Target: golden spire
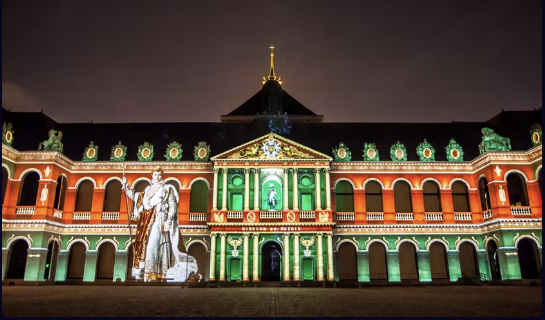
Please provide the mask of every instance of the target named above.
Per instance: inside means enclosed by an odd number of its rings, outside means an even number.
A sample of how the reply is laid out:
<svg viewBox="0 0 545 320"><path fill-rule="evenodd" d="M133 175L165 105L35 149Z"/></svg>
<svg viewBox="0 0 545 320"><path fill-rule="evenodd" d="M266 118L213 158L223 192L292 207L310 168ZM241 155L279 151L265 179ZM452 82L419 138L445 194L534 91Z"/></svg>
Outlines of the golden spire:
<svg viewBox="0 0 545 320"><path fill-rule="evenodd" d="M264 77L263 78L263 83L264 85L266 81L270 80L274 80L278 82L281 86L282 82L280 77L278 77L278 80L275 74L274 67L274 54L273 49L274 51L274 47L272 44L270 47L271 51L270 56L271 57L270 64L270 70L268 78Z"/></svg>

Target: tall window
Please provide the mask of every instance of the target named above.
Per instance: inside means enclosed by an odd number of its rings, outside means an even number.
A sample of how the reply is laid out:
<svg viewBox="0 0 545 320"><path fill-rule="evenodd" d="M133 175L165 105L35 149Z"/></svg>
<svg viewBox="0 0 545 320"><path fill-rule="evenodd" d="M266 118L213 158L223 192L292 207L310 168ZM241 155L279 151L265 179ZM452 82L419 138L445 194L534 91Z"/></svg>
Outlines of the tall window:
<svg viewBox="0 0 545 320"><path fill-rule="evenodd" d="M340 181L335 188L336 212L354 212L354 203L353 188L351 184L347 181Z"/></svg>
<svg viewBox="0 0 545 320"><path fill-rule="evenodd" d="M378 182L374 181L369 181L365 186L365 192L366 212L383 212L382 190L381 186Z"/></svg>
<svg viewBox="0 0 545 320"><path fill-rule="evenodd" d="M405 181L397 181L394 186L394 191L395 213L413 213L412 207L411 186Z"/></svg>
<svg viewBox="0 0 545 320"><path fill-rule="evenodd" d="M439 185L433 181L426 181L423 186L424 204L425 212L442 212L440 193Z"/></svg>
<svg viewBox="0 0 545 320"><path fill-rule="evenodd" d="M470 212L469 201L468 191L467 187L465 183L459 181L455 181L452 185L452 190L453 206L454 212Z"/></svg>

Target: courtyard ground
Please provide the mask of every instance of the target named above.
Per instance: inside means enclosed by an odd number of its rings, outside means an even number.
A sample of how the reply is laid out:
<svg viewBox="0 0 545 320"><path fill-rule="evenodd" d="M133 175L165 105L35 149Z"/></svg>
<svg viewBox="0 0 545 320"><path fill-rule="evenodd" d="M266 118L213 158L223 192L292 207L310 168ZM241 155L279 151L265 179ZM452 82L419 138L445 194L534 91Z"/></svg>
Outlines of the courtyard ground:
<svg viewBox="0 0 545 320"><path fill-rule="evenodd" d="M368 287L356 289L326 288L183 288L176 286L136 286L57 285L53 286L2 286L2 315L7 316L187 316L301 316L305 317L338 316L540 316L542 312L542 287L518 286L438 286L416 287Z"/></svg>

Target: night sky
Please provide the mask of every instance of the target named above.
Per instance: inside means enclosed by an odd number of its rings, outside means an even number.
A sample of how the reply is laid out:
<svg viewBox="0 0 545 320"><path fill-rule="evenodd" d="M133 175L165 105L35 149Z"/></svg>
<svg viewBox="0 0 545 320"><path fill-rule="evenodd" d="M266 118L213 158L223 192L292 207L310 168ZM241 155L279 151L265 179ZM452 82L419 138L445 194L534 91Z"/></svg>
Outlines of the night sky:
<svg viewBox="0 0 545 320"><path fill-rule="evenodd" d="M260 90L262 77L268 73L270 45L275 44L276 74L282 77L284 90L317 114L324 114L326 122L424 122L485 121L504 110L532 110L541 106L542 94L542 0L509 1L401 1L395 0L359 1L240 1L171 0L159 1L48 1L2 0L2 105L13 111L43 111L58 122L211 122L218 122L221 114L227 114Z"/></svg>

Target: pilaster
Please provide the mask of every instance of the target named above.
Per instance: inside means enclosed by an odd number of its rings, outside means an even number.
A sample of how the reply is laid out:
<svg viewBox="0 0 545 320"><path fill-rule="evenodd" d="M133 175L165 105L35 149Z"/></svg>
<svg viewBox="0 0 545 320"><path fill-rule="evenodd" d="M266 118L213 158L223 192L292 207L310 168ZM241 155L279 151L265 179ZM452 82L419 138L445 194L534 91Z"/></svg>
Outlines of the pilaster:
<svg viewBox="0 0 545 320"><path fill-rule="evenodd" d="M388 281L391 282L399 282L401 281L400 276L399 255L397 251L393 250L388 250L386 254L387 258L388 274Z"/></svg>
<svg viewBox="0 0 545 320"><path fill-rule="evenodd" d="M115 253L114 272L113 277L113 281L116 282L118 278L119 278L121 282L125 282L126 281L127 267L127 260L128 258L127 251L116 251Z"/></svg>
<svg viewBox="0 0 545 320"><path fill-rule="evenodd" d="M448 264L450 279L451 282L457 282L460 277L461 279L461 269L459 256L459 252L455 250L449 250L447 253Z"/></svg>
<svg viewBox="0 0 545 320"><path fill-rule="evenodd" d="M431 273L431 269L429 256L429 252L425 250L419 250L417 253L419 280L421 282L431 282L432 280Z"/></svg>
<svg viewBox="0 0 545 320"><path fill-rule="evenodd" d="M369 282L370 280L369 258L369 252L367 251L358 251L357 254L357 260L358 278L358 282Z"/></svg>
<svg viewBox="0 0 545 320"><path fill-rule="evenodd" d="M498 255L500 264L500 268L502 280L521 280L521 273L518 255L518 249L515 247L499 247L498 250Z"/></svg>
<svg viewBox="0 0 545 320"><path fill-rule="evenodd" d="M91 282L95 281L97 264L98 252L97 250L87 250L86 253L85 264L83 280L85 282Z"/></svg>
<svg viewBox="0 0 545 320"><path fill-rule="evenodd" d="M48 250L47 248L29 248L28 250L27 259L24 278L25 281L44 281L45 266L47 258L47 254Z"/></svg>

